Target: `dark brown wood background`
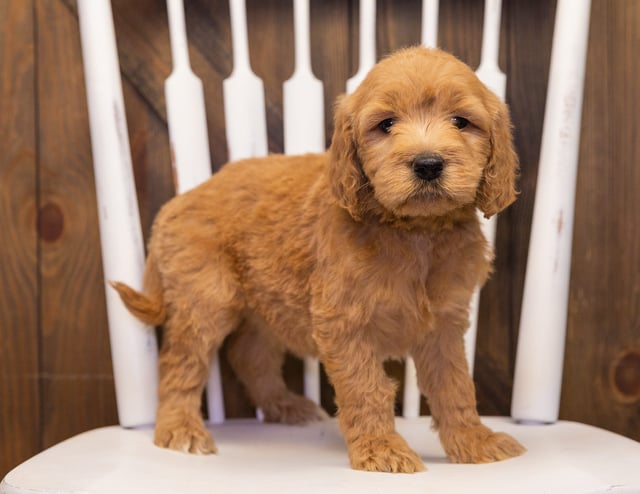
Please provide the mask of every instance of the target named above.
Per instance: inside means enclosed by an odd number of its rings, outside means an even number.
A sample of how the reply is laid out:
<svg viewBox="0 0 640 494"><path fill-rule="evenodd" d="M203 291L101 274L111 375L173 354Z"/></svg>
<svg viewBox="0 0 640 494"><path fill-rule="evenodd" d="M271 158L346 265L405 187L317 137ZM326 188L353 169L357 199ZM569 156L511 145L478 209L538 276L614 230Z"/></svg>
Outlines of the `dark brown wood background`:
<svg viewBox="0 0 640 494"><path fill-rule="evenodd" d="M75 0L0 0L0 477L12 466L48 446L82 430L117 422L107 330L90 145ZM640 50L640 3L636 0L593 0L577 199L562 418L588 422L640 440L640 146L638 128L640 101L638 54ZM515 348L537 169L555 6L555 0L512 0L504 2L501 65L508 76L508 101L511 106L522 167L520 200L499 218L497 246L497 272L483 292L476 376L480 411L485 414L508 414ZM136 182L145 235L158 208L173 194L162 83L170 71L170 51L164 0L113 0ZM212 157L216 168L226 161L221 83L232 71L228 3L224 0L185 0L193 67L204 82ZM290 1L248 0L252 66L265 81L270 152L282 151L282 84L293 71L293 21ZM327 132L330 137L331 104L357 66L357 0L311 1L313 69L325 82ZM441 1L439 44L475 67L479 63L483 2L476 0ZM378 0L378 53L419 41L420 1ZM252 414L236 381L225 371L226 400L232 415ZM286 366L292 386L299 386L296 362Z"/></svg>

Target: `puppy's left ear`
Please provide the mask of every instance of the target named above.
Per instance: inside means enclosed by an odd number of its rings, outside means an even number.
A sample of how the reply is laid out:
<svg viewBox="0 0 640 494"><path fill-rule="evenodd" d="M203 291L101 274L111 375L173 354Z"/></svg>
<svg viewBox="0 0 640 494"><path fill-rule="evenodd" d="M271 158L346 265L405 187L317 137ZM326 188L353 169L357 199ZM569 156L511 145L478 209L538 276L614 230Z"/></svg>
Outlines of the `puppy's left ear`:
<svg viewBox="0 0 640 494"><path fill-rule="evenodd" d="M501 211L514 202L517 195L515 184L519 170L519 161L514 148L512 133L512 126L508 108L491 92L488 101L493 118L490 138L491 146L491 154L484 171L482 180L476 198L477 207L483 212L485 217L488 218Z"/></svg>

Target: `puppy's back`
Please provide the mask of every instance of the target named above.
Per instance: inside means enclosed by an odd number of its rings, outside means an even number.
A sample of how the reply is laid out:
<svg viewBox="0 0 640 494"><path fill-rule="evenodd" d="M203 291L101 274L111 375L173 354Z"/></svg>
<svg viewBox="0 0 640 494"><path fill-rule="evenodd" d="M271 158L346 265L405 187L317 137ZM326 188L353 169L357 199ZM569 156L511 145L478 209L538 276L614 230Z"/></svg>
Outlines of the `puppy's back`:
<svg viewBox="0 0 640 494"><path fill-rule="evenodd" d="M170 200L159 212L154 222L149 248L160 262L160 268L176 256L182 257L189 253L194 257L206 258L222 250L233 252L236 257L246 260L272 259L278 252L300 250L300 246L310 244L319 211L331 198L325 175L327 154L310 154L299 156L272 155L267 157L250 159L228 164L201 185Z"/></svg>

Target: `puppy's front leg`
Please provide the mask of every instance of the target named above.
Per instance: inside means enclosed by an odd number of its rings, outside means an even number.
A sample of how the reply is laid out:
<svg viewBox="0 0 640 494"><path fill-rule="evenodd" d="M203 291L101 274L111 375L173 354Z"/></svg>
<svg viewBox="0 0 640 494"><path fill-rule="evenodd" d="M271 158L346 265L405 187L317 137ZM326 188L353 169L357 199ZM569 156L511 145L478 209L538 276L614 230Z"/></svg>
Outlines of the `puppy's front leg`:
<svg viewBox="0 0 640 494"><path fill-rule="evenodd" d="M393 403L396 389L395 383L385 374L382 361L368 342L364 341L358 331L341 331L341 323L316 323L314 335L322 361L336 392L336 401L338 408L338 421L347 444L351 466L355 469L371 471L411 473L424 470L423 462L395 430Z"/></svg>
<svg viewBox="0 0 640 494"><path fill-rule="evenodd" d="M526 450L508 434L494 432L482 425L476 407L475 388L469 373L464 351L463 329L467 323L463 321L456 321L459 317L450 314L450 317L440 319L434 330L425 335L413 354L417 366L419 387L428 399L433 419L434 426L438 431L441 442L449 458L456 463L484 463L502 460L522 454Z"/></svg>

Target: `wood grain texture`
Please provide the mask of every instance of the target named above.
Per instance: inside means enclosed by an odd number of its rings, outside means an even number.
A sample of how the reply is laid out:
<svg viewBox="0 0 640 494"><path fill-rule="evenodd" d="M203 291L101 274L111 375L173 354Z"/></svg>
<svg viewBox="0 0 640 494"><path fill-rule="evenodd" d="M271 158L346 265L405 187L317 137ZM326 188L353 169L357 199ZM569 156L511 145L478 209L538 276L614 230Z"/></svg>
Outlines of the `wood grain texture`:
<svg viewBox="0 0 640 494"><path fill-rule="evenodd" d="M333 116L336 98L345 92L346 80L356 73L358 64L358 28L359 14L353 2L346 2L339 0L330 1L312 1L310 6L311 26L311 38L312 66L315 76L323 81L324 93L325 128L326 146L330 144L333 127Z"/></svg>
<svg viewBox="0 0 640 494"><path fill-rule="evenodd" d="M10 28L0 31L0 132L0 221L3 231L0 248L0 351L9 356L0 361L0 472L37 449L86 428L115 422L115 401L109 356L90 149L75 0L27 1L0 1L0 19ZM640 439L640 284L637 273L640 262L640 230L637 226L640 146L634 121L640 112L638 52L640 48L640 4L635 0L593 0L575 227L568 336L561 418L581 420ZM520 198L498 221L496 271L482 294L475 375L481 413L509 414L515 350L538 162L556 0L503 0L501 64L508 78L507 98L515 125L516 145L521 158ZM172 68L164 0L112 0L141 218L146 237L156 211L173 195L164 104L164 80ZM232 51L227 0L191 0L185 3L192 67L204 83L213 167L217 170L227 159L221 83L232 71ZM265 82L270 152L282 152L282 84L293 73L293 20L291 3L278 0L247 0L252 68ZM358 66L358 0L311 0L312 68L324 83L327 145L331 135L333 102ZM440 3L439 44L476 68L480 58L483 4L475 0L449 0ZM377 54L420 42L420 0L377 0ZM254 412L229 368L222 364L229 416L251 416ZM291 388L300 390L300 362L290 358L284 367ZM325 378L323 404L333 411L332 394ZM401 380L403 366L391 363L389 373Z"/></svg>
<svg viewBox="0 0 640 494"><path fill-rule="evenodd" d="M38 376L39 366L37 243L36 229L37 201L36 134L34 88L35 80L35 62L33 16L33 3L29 1L0 3L0 119L0 212L0 349L0 475L41 449L40 400Z"/></svg>
<svg viewBox="0 0 640 494"><path fill-rule="evenodd" d="M640 148L638 144L637 117L640 113L640 66L637 59L640 46L640 4L634 1L618 2L597 1L593 6L588 56L576 207L569 315L561 414L592 424L606 424L608 428L640 440L640 234L638 214L640 210Z"/></svg>
<svg viewBox="0 0 640 494"><path fill-rule="evenodd" d="M136 191L140 208L141 226L146 239L150 233L152 222L161 206L175 194L171 166L169 139L166 122L159 118L158 115L142 96L129 79L125 78L123 82L123 91L127 120L129 128L131 153L133 162Z"/></svg>
<svg viewBox="0 0 640 494"><path fill-rule="evenodd" d="M249 40L250 61L253 72L262 79L264 84L268 142L268 149L270 153L282 153L284 149L283 130L283 121L282 84L292 75L294 67L293 60L294 53L293 44L293 12L291 3L274 0L248 0L247 5L247 25Z"/></svg>
<svg viewBox="0 0 640 494"><path fill-rule="evenodd" d="M116 423L113 383L110 358L98 231L95 192L88 127L88 122L77 20L61 2L36 2L38 77L39 192L41 208L47 205L58 210L62 227L55 238L40 238L40 304L42 355L40 368L43 406L43 445L50 445L78 432L107 423Z"/></svg>

